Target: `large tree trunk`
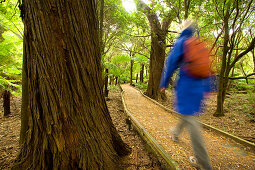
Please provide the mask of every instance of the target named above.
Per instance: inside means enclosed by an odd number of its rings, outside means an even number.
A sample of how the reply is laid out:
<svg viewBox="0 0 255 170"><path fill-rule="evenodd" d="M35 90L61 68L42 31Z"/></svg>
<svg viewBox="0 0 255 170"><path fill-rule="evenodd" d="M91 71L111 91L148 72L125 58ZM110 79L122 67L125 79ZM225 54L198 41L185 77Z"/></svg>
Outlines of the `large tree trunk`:
<svg viewBox="0 0 255 170"><path fill-rule="evenodd" d="M152 9L141 0L137 1L137 3L138 7L142 9L143 12L147 17L149 21L151 30L151 43L150 62L150 66L149 70L150 70L148 86L145 94L151 98L156 99L158 99L159 93L159 88L161 77L162 72L166 55L165 53L166 43L166 37L168 32L168 28L172 21L173 21L173 17L172 12L169 12L167 16L161 22L156 14ZM161 98L165 98L165 94L161 93L162 94Z"/></svg>
<svg viewBox="0 0 255 170"><path fill-rule="evenodd" d="M4 116L6 116L10 115L10 98L11 94L10 91L6 90L3 92L3 104L4 112Z"/></svg>
<svg viewBox="0 0 255 170"><path fill-rule="evenodd" d="M24 19L24 32L25 58L27 58L27 67L28 89L29 93L27 113L28 117L28 129L19 155L13 169L116 169L118 156L129 153L127 147L122 141L113 125L103 96L102 83L102 73L100 63L100 55L98 35L98 27L95 12L95 5L93 0L51 1L39 0L35 1L23 0L25 14Z"/></svg>
<svg viewBox="0 0 255 170"><path fill-rule="evenodd" d="M155 34L157 35L151 37L151 44L150 63L150 70L148 86L147 88L146 95L154 99L158 99L159 92L159 88L161 76L164 64L165 56L165 50L164 45L161 44L164 43L165 40L159 38L161 37L157 36L159 34Z"/></svg>

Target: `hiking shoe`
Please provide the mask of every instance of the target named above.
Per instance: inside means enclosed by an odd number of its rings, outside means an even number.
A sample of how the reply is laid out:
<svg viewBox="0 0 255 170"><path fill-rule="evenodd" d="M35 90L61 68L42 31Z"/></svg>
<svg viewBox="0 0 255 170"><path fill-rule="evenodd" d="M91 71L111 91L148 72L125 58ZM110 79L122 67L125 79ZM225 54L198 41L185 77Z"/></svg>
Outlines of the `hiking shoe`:
<svg viewBox="0 0 255 170"><path fill-rule="evenodd" d="M197 160L194 156L190 156L189 159L189 161L193 167L197 168L201 168L200 167Z"/></svg>
<svg viewBox="0 0 255 170"><path fill-rule="evenodd" d="M172 139L174 142L178 142L179 140L178 136L174 133L174 129L170 129L169 132L171 135Z"/></svg>
<svg viewBox="0 0 255 170"><path fill-rule="evenodd" d="M179 142L179 138L174 134L172 134L172 140L175 142Z"/></svg>

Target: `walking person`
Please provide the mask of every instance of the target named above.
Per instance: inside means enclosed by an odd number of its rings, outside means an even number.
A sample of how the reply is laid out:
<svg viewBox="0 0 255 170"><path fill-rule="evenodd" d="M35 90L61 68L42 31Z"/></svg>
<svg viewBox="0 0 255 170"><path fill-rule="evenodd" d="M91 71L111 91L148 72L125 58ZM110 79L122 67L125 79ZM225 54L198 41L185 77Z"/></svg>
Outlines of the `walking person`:
<svg viewBox="0 0 255 170"><path fill-rule="evenodd" d="M186 21L185 27L181 33L172 50L169 54L162 74L160 87L162 92L164 93L175 70L179 68L179 78L176 85L175 89L176 95L176 106L177 112L181 114L181 120L173 130L172 135L173 140L177 142L178 138L184 127L188 128L191 139L193 150L196 157L189 157L190 162L194 165L196 165L196 161L203 169L212 170L209 157L201 135L200 130L199 124L195 115L200 112L202 101L204 98L206 92L209 92L209 80L208 76L201 78L193 77L186 68L187 64L185 57L187 51L185 46L188 40L193 37L194 29L191 22ZM199 72L206 72L204 71L198 71Z"/></svg>

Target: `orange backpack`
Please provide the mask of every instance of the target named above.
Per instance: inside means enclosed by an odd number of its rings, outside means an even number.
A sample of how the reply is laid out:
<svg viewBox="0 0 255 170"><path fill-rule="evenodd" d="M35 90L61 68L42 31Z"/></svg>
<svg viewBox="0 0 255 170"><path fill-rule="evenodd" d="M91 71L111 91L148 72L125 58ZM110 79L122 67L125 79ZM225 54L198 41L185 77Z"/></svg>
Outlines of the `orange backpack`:
<svg viewBox="0 0 255 170"><path fill-rule="evenodd" d="M184 48L184 60L185 64L184 67L184 71L190 76L194 78L206 78L212 75L212 71L210 67L211 66L211 62L209 56L210 56L210 52L209 51L206 47L205 43L204 43L197 37L193 37L185 41Z"/></svg>

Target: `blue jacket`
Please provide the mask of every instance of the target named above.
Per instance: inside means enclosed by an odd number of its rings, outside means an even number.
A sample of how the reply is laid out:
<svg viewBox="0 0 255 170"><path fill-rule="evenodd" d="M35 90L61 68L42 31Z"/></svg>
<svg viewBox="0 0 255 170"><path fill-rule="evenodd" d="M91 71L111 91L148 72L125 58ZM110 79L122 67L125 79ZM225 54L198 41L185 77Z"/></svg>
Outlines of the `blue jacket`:
<svg viewBox="0 0 255 170"><path fill-rule="evenodd" d="M209 78L205 79L199 79L190 77L184 72L182 67L184 64L183 59L184 49L184 42L191 37L192 37L193 33L193 32L192 28L186 28L180 35L168 57L165 64L162 75L161 79L160 88L167 88L169 83L169 81L175 70L180 67L179 76L175 90L176 94L176 108L178 113L185 115L193 115L199 112L200 112L201 104L204 97L204 93L210 91L209 80Z"/></svg>

